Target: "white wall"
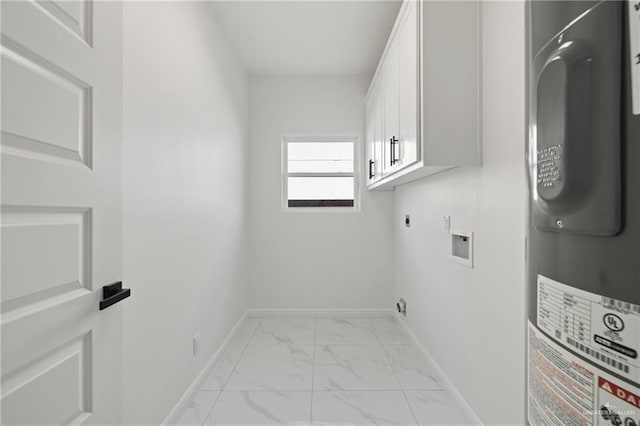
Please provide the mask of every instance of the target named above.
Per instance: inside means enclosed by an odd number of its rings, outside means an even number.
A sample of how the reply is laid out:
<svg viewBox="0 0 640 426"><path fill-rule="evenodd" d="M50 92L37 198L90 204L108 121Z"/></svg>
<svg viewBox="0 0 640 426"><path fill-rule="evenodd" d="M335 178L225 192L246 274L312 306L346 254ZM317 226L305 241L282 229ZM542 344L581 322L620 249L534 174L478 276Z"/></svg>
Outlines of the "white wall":
<svg viewBox="0 0 640 426"><path fill-rule="evenodd" d="M362 190L360 213L323 213L283 212L281 206L281 138L283 134L359 134L362 144L364 128L364 100L370 76L251 76L250 208L250 239L251 255L250 304L256 308L376 308L391 307L393 250L393 195L389 193L369 192Z"/></svg>
<svg viewBox="0 0 640 426"><path fill-rule="evenodd" d="M125 420L127 424L160 424L165 418L245 310L247 297L247 190L246 165L248 142L248 76L228 50L208 2L124 2L124 281L132 290L132 296L125 304ZM197 357L192 357L192 335L201 333L201 349Z"/></svg>
<svg viewBox="0 0 640 426"><path fill-rule="evenodd" d="M525 233L524 114L525 99L524 50L524 7L522 2L482 2L483 105L483 166L477 169L457 170L400 187L396 190L395 222L396 296L407 299L409 324L484 424L521 424L524 419L524 240ZM472 270L448 259L449 239L443 228L443 215L451 216L451 227L475 231L475 266ZM412 214L412 227L405 229L403 222L404 214Z"/></svg>

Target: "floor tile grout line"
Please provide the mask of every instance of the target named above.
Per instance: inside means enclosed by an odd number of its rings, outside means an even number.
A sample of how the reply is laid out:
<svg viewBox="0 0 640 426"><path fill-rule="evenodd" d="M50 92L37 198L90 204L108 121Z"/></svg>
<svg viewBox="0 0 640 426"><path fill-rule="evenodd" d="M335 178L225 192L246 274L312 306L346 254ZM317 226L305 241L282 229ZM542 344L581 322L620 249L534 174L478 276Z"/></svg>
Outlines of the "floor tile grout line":
<svg viewBox="0 0 640 426"><path fill-rule="evenodd" d="M416 423L416 425L419 425L420 423L417 418L412 406L411 405L404 389L402 389L402 393L404 398L411 413Z"/></svg>
<svg viewBox="0 0 640 426"><path fill-rule="evenodd" d="M420 424L410 403L406 394L404 387L401 382L394 367L393 366L393 362L388 352L384 345L382 345L385 354L390 364L392 370L400 387L400 389L409 409L410 413L412 414L413 418L416 423L416 426Z"/></svg>
<svg viewBox="0 0 640 426"><path fill-rule="evenodd" d="M214 402L209 410L206 415L201 426L204 426L209 418L213 409L217 403L221 396L223 391L221 389L218 393L217 397L216 397Z"/></svg>
<svg viewBox="0 0 640 426"><path fill-rule="evenodd" d="M245 352L250 342L253 338L258 327L262 320L262 318L259 318L257 323L250 336L233 366L233 367L224 382L221 390L214 403L210 409L202 425L206 423L217 403L221 397L223 392L224 392L229 381L232 375ZM245 321L251 318L245 318Z"/></svg>
<svg viewBox="0 0 640 426"><path fill-rule="evenodd" d="M381 340L378 338L379 341L388 363L395 378L401 390L403 388L402 384L393 366L393 361L390 356Z"/></svg>
<svg viewBox="0 0 640 426"><path fill-rule="evenodd" d="M244 347L230 372L223 385L223 387L222 391L224 391L231 377L235 371L239 363L246 351L258 328L258 327L262 321L262 318L259 318L259 320L252 332Z"/></svg>
<svg viewBox="0 0 640 426"><path fill-rule="evenodd" d="M420 425L417 418L405 392L404 388L393 365L393 361L386 348L377 334L376 330L376 335L380 341L383 351L390 365L391 370L393 373L397 381L408 408L414 420L416 425Z"/></svg>
<svg viewBox="0 0 640 426"><path fill-rule="evenodd" d="M447 394L448 393L447 389L443 388L435 389L407 389L400 383L401 390L417 425L421 424L420 423L408 398L407 392L439 392L443 394ZM418 347L415 343L406 343L384 344L382 345L385 353L391 362L391 357L390 356L387 350L387 346L405 346ZM393 367L393 363L391 363L393 372L394 370L394 374L397 378L397 373ZM432 362L426 360L430 367L433 367ZM438 375L438 382L440 382L442 378Z"/></svg>

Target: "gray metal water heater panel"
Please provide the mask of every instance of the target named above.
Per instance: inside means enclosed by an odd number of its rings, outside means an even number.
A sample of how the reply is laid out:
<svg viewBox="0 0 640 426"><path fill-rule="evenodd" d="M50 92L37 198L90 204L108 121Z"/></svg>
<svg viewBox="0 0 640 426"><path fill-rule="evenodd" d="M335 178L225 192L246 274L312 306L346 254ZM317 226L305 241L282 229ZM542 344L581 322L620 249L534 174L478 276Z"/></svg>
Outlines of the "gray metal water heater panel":
<svg viewBox="0 0 640 426"><path fill-rule="evenodd" d="M533 220L538 229L590 235L610 236L619 232L621 223L620 130L620 66L621 38L620 31L621 13L617 3L608 6L600 5L553 36L535 56L534 65L535 86L531 109L531 124L534 131L531 136L529 154L533 176L531 189L536 195L533 201Z"/></svg>
<svg viewBox="0 0 640 426"><path fill-rule="evenodd" d="M628 37L624 37L623 2L528 1L528 112L527 166L529 171L529 222L527 240L527 319L537 325L538 292L537 279L541 275L575 288L634 304L640 304L640 116L632 114L630 90L630 63L624 52L628 51ZM563 157L556 167L567 180L556 187L539 187L535 162L558 156ZM563 41L576 41L576 51L563 53L557 60L551 60ZM571 135L585 133L584 123L575 120L574 111L587 118L588 142ZM584 89L572 94L571 81L576 72L582 73L575 84ZM605 70L599 70L599 62L618 70L618 77ZM566 106L571 100L584 95L584 105ZM572 217L561 229L553 221ZM591 364L592 360L568 347L570 351ZM535 126L538 119L545 128L542 135ZM625 380L615 370L600 366L619 378ZM591 58L591 63L580 62L580 58ZM564 145L558 152L550 147ZM570 129L572 119L578 128ZM543 108L536 100L547 105ZM603 48L609 52L598 53Z"/></svg>

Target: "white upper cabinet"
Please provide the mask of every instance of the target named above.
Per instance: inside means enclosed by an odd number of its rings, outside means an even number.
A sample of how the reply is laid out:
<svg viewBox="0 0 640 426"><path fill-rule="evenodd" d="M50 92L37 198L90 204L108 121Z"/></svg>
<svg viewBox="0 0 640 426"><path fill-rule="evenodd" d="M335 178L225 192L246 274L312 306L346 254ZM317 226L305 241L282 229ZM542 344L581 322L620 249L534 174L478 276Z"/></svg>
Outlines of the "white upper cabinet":
<svg viewBox="0 0 640 426"><path fill-rule="evenodd" d="M455 167L480 165L479 100L479 3L475 1L433 1L405 0L401 8L367 95L366 130L372 129L371 148L367 150L367 162L371 161L372 178L367 181L369 189L392 189L397 185L435 174ZM383 135L377 139L376 128Z"/></svg>

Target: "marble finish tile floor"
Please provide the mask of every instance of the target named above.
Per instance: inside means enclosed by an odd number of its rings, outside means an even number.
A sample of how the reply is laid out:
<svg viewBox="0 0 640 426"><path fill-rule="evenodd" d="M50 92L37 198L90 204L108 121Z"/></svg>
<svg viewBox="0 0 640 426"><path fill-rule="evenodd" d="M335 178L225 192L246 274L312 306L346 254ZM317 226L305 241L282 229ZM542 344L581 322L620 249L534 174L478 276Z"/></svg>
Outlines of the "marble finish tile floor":
<svg viewBox="0 0 640 426"><path fill-rule="evenodd" d="M444 389L441 379L429 361L393 317L344 317L275 317L246 319L214 366L201 388L178 421L178 425L406 425L466 425L471 423L452 395Z"/></svg>

